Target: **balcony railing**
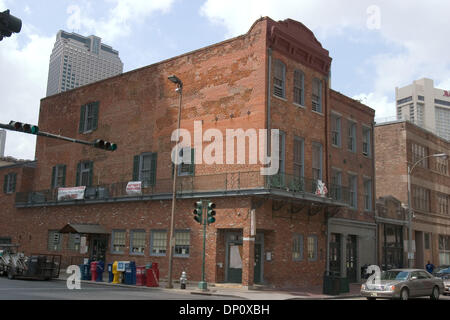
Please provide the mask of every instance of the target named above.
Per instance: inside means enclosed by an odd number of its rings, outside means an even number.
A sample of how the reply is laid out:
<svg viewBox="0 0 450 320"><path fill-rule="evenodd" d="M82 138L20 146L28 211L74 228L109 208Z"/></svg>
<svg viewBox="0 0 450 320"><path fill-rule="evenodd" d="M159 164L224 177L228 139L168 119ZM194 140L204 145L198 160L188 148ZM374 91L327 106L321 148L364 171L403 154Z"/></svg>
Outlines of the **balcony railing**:
<svg viewBox="0 0 450 320"><path fill-rule="evenodd" d="M188 197L196 193L210 193L218 196L222 195L245 194L243 193L252 194L256 192L265 192L269 193L271 189L289 192L291 197L297 194L316 194L318 181L288 174L279 174L271 176L262 176L259 171L252 171L250 172L238 172L207 175L181 176L177 177L177 196ZM120 182L104 185L99 185L90 187L86 187L83 200L63 199L58 199L58 188L29 192L20 192L16 193L16 205L22 206L35 205L41 205L50 203L57 204L63 204L69 201L83 201L88 200L100 202L120 199L125 200L145 200L152 197L157 197L171 199L173 184L173 179L158 179L154 185L150 185L142 184L141 193L137 194L128 194L126 189L128 182ZM348 204L350 198L348 188L340 186L333 185L327 186L328 190L326 197L335 201Z"/></svg>

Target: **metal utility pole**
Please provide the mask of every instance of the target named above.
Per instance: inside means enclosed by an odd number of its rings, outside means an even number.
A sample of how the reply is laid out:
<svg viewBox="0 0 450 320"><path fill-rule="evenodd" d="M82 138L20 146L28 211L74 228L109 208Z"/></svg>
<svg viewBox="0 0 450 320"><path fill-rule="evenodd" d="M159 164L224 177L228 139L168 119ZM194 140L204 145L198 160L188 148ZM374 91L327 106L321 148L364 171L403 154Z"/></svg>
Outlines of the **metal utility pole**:
<svg viewBox="0 0 450 320"><path fill-rule="evenodd" d="M175 161L173 173L173 179L172 202L171 217L170 221L169 244L169 251L168 256L169 260L168 269L168 279L167 288L173 288L172 279L173 257L173 253L175 244L174 231L174 218L175 214L176 194L176 185L178 166L178 162L179 152L178 148L179 132L181 121L182 92L183 83L180 79L174 75L168 77L168 79L177 85L176 91L179 93L179 106L178 110L177 131L177 137L176 144L177 142L177 147L175 151Z"/></svg>

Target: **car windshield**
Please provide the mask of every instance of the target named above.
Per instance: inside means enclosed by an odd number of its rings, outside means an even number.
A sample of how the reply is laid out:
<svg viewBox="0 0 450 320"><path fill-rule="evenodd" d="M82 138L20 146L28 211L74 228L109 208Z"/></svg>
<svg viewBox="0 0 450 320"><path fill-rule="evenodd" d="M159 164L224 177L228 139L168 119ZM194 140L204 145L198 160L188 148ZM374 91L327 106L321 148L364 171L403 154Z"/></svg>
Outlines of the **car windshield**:
<svg viewBox="0 0 450 320"><path fill-rule="evenodd" d="M409 273L405 271L386 271L381 274L381 280L406 280L408 277Z"/></svg>

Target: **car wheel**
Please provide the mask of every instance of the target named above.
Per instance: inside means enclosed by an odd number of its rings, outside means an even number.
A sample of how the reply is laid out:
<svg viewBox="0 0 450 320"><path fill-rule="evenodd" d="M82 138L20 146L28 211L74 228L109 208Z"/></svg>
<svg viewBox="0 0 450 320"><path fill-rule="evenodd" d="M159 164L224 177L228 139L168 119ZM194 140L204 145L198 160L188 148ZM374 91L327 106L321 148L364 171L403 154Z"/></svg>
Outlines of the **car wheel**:
<svg viewBox="0 0 450 320"><path fill-rule="evenodd" d="M436 285L433 289L432 293L430 297L430 299L434 300L438 300L440 295L439 289Z"/></svg>
<svg viewBox="0 0 450 320"><path fill-rule="evenodd" d="M403 300L408 300L409 298L409 290L407 288L403 288L400 293L400 299Z"/></svg>

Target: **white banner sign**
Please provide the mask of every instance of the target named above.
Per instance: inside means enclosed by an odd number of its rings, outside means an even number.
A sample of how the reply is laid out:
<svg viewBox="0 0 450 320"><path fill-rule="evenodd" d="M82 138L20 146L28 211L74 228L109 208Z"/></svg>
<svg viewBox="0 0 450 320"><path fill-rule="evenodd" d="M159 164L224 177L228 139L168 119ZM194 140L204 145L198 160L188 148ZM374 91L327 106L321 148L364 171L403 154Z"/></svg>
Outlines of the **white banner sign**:
<svg viewBox="0 0 450 320"><path fill-rule="evenodd" d="M131 181L130 183L129 181L126 187L126 193L129 195L141 195L142 193L142 182L140 181Z"/></svg>
<svg viewBox="0 0 450 320"><path fill-rule="evenodd" d="M86 237L81 237L80 240L80 253L83 254L87 253L88 249L87 244Z"/></svg>
<svg viewBox="0 0 450 320"><path fill-rule="evenodd" d="M84 199L84 194L86 187L87 186L80 186L80 187L60 188L58 188L58 201L65 200L77 200Z"/></svg>

